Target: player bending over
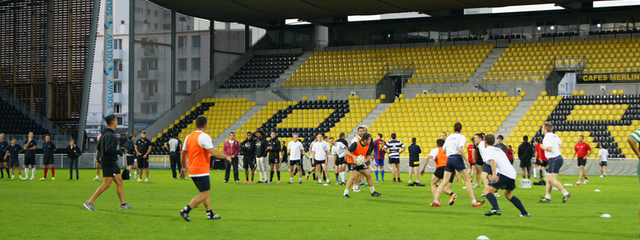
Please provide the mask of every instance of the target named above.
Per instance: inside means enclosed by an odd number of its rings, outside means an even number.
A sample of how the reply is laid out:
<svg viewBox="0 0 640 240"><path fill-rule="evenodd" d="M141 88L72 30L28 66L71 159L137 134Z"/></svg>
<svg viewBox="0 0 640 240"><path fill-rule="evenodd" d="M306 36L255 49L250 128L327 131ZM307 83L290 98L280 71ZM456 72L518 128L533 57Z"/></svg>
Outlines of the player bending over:
<svg viewBox="0 0 640 240"><path fill-rule="evenodd" d="M343 196L345 198L350 198L349 193L349 189L354 183L357 179L357 172L364 176L367 180L371 192L371 196L379 197L381 194L375 191L375 188L372 181L370 171L366 163L372 159L372 148L370 147L371 139L371 135L367 133L364 133L360 140L351 144L351 145L346 153L350 177L346 185ZM355 161L360 156L365 157L365 162L361 165L357 165Z"/></svg>

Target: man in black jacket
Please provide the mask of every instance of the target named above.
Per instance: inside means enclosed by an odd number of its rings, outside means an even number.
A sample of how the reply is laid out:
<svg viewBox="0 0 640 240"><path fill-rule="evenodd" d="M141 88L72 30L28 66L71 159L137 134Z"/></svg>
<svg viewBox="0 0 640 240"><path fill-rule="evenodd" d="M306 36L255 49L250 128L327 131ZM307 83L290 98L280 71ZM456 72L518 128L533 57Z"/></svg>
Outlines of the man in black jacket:
<svg viewBox="0 0 640 240"><path fill-rule="evenodd" d="M251 183L253 183L256 166L255 168L255 157L256 145L255 141L251 132L247 132L246 139L242 142L241 147L241 151L243 154L243 166L245 170L245 179L244 183L249 183L249 171L251 171Z"/></svg>
<svg viewBox="0 0 640 240"><path fill-rule="evenodd" d="M267 150L267 145L268 145L265 134L262 130L258 130L256 133L257 138L256 145L256 154L257 168L259 172L260 176L260 181L257 182L259 183L266 183L267 179L267 174L266 172L268 167Z"/></svg>
<svg viewBox="0 0 640 240"><path fill-rule="evenodd" d="M533 148L531 144L530 144L528 140L528 136L524 136L523 141L518 148L518 154L520 161L520 166L522 170L522 178L526 179L530 179L531 175L531 159L533 155Z"/></svg>
<svg viewBox="0 0 640 240"><path fill-rule="evenodd" d="M98 143L98 148L100 149L103 175L103 182L89 200L84 203L84 206L91 211L96 211L93 203L104 191L110 187L112 181L116 183L117 187L117 192L120 202L120 209L134 209L125 202L123 191L123 184L120 170L117 163L118 157L124 155L119 149L118 140L115 135L115 130L118 124L115 115L110 115L105 118L107 125L107 129L104 130Z"/></svg>
<svg viewBox="0 0 640 240"><path fill-rule="evenodd" d="M129 135L128 136L128 140L123 146L124 151L125 149L126 161L126 167L129 171L129 177L132 178L131 174L134 163L135 164L137 169L137 163L135 145L133 141L134 140L134 136L135 135L131 134ZM134 179L137 179L137 172L138 171L134 172Z"/></svg>
<svg viewBox="0 0 640 240"><path fill-rule="evenodd" d="M266 183L268 184L272 184L272 182L274 174L274 166L276 172L277 170L278 184L280 184L280 167L281 161L279 157L280 149L281 151L281 146L280 142L277 137L275 130L270 133L271 138L268 142L267 145L268 155L268 160L270 168L270 180Z"/></svg>
<svg viewBox="0 0 640 240"><path fill-rule="evenodd" d="M78 165L79 157L82 153L78 146L75 144L75 140L73 138L69 140L69 147L67 147L67 154L70 161L70 179L72 179L73 174L73 170L75 167L76 175L76 179L79 179L79 174Z"/></svg>

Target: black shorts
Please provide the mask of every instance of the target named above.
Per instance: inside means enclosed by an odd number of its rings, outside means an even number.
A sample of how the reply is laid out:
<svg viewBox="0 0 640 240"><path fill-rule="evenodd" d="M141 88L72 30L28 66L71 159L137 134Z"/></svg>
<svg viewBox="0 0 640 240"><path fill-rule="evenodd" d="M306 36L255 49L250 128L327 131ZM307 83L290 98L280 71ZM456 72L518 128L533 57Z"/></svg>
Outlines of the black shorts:
<svg viewBox="0 0 640 240"><path fill-rule="evenodd" d="M19 168L19 160L20 159L16 158L9 157L8 160L8 167L11 168Z"/></svg>
<svg viewBox="0 0 640 240"><path fill-rule="evenodd" d="M480 160L476 160L476 161L475 165L482 166L485 164L484 161Z"/></svg>
<svg viewBox="0 0 640 240"><path fill-rule="evenodd" d="M419 159L414 161L413 160L409 160L409 166L412 167L419 167L420 165L420 161Z"/></svg>
<svg viewBox="0 0 640 240"><path fill-rule="evenodd" d="M131 166L135 164L134 163L136 158L135 156L126 156L127 164L127 166Z"/></svg>
<svg viewBox="0 0 640 240"><path fill-rule="evenodd" d="M101 166L103 174L103 177L115 177L116 174L121 174L120 169L118 166L117 161L104 161L106 162L102 162Z"/></svg>
<svg viewBox="0 0 640 240"><path fill-rule="evenodd" d="M514 190L516 187L515 180L505 176L498 174L496 175L500 178L499 179L497 182L493 183L490 182L489 185L497 189Z"/></svg>
<svg viewBox="0 0 640 240"><path fill-rule="evenodd" d="M539 166L546 167L548 166L548 161L540 161L538 164Z"/></svg>
<svg viewBox="0 0 640 240"><path fill-rule="evenodd" d="M605 161L606 162L600 161L599 165L602 167L603 166L607 166L607 162Z"/></svg>
<svg viewBox="0 0 640 240"><path fill-rule="evenodd" d="M196 186L198 188L199 192L209 191L210 189L210 176L202 176L200 177L191 177L191 178Z"/></svg>
<svg viewBox="0 0 640 240"><path fill-rule="evenodd" d="M55 164L54 158L52 157L43 157L43 165L46 165L44 166L48 165Z"/></svg>
<svg viewBox="0 0 640 240"><path fill-rule="evenodd" d="M255 169L255 158L252 156L244 156L243 159L243 168L246 169Z"/></svg>
<svg viewBox="0 0 640 240"><path fill-rule="evenodd" d="M302 165L302 161L300 160L290 160L289 163L289 165L294 166L298 165Z"/></svg>
<svg viewBox="0 0 640 240"><path fill-rule="evenodd" d="M35 156L33 157L25 157L24 161L24 165L36 165L36 163Z"/></svg>
<svg viewBox="0 0 640 240"><path fill-rule="evenodd" d="M326 160L315 160L315 165L319 165L327 163L326 162Z"/></svg>
<svg viewBox="0 0 640 240"><path fill-rule="evenodd" d="M399 164L400 162L400 158L389 158L389 164Z"/></svg>
<svg viewBox="0 0 640 240"><path fill-rule="evenodd" d="M335 159L335 162L336 160L335 165L339 165L346 164L346 162L345 157L339 157Z"/></svg>
<svg viewBox="0 0 640 240"><path fill-rule="evenodd" d="M348 171L353 171L351 170L359 171L368 169L369 167L368 165L364 164L360 166L358 166L355 164L347 163Z"/></svg>
<svg viewBox="0 0 640 240"><path fill-rule="evenodd" d="M269 164L277 164L281 163L281 160L279 158L275 158L273 159L269 158L269 161L268 159Z"/></svg>
<svg viewBox="0 0 640 240"><path fill-rule="evenodd" d="M492 172L492 168L490 164L487 164L483 165L481 172L485 172L489 174L489 175L493 174Z"/></svg>
<svg viewBox="0 0 640 240"><path fill-rule="evenodd" d="M577 162L578 166L585 166L587 161L586 158L577 158Z"/></svg>
<svg viewBox="0 0 640 240"><path fill-rule="evenodd" d="M146 159L143 155L137 157L138 167L139 169L148 168L149 166L148 156Z"/></svg>
<svg viewBox="0 0 640 240"><path fill-rule="evenodd" d="M527 160L526 158L525 160L521 159L520 160L520 167L523 168L529 167L529 169L532 165L531 164L531 160L529 159Z"/></svg>
<svg viewBox="0 0 640 240"><path fill-rule="evenodd" d="M434 177L435 176L440 179L443 179L444 174L445 170L445 167L439 167L438 169L437 167L434 173ZM449 181L451 183L453 183L454 178L455 174L452 173L450 178Z"/></svg>

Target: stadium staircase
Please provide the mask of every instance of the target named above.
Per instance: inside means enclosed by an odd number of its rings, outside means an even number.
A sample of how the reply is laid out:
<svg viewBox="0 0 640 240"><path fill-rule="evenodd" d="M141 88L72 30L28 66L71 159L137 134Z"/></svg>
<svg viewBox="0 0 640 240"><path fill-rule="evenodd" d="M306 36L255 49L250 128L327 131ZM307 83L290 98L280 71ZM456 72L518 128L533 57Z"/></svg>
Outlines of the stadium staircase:
<svg viewBox="0 0 640 240"><path fill-rule="evenodd" d="M494 85L486 84L489 82L484 82L482 81L487 75L503 53L505 52L506 48L493 48L491 52L487 54L487 56L477 69L472 80L472 85L481 91L485 92L498 91L498 87Z"/></svg>
<svg viewBox="0 0 640 240"><path fill-rule="evenodd" d="M280 77L275 81L274 86L282 86L283 83L287 82L287 78L288 79L303 65L304 65L309 58L314 55L314 52L310 51L305 51L301 56L300 55L296 61L294 61L292 65L290 65L289 69L285 70L284 73L280 74Z"/></svg>
<svg viewBox="0 0 640 240"><path fill-rule="evenodd" d="M498 128L498 131L494 135L503 135L504 139L508 139L511 134L516 126L517 126L519 121L525 116L527 112L533 105L535 101L528 101L522 100L524 101L519 102L519 105L515 107L515 108L502 124L502 126Z"/></svg>
<svg viewBox="0 0 640 240"><path fill-rule="evenodd" d="M364 125L370 128L373 123L378 119L387 108L391 106L391 104L389 103L379 103L376 108L372 109L371 113L359 123L358 122L357 126L352 129L350 133L347 133L347 141L350 142L353 137L357 136L358 132L358 127ZM372 135L375 139L377 132L368 132Z"/></svg>

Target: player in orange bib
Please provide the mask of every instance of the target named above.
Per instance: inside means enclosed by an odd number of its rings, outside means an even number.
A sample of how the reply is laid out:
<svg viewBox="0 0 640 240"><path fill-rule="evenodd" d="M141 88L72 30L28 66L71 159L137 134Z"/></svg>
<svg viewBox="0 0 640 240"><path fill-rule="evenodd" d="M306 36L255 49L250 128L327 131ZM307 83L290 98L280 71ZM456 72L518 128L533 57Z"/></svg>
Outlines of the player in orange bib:
<svg viewBox="0 0 640 240"><path fill-rule="evenodd" d="M436 170L435 170L430 183L432 193L435 197L438 186L437 184L442 180L443 180L441 184L445 184L443 192L451 197L448 205L453 205L458 196L451 190L451 185L454 179L453 173L448 181L444 181L443 178L444 172L448 157L446 155L443 148L445 141L444 139L438 139L436 143L437 143L437 148L434 148L430 153L422 170L421 171L421 175L424 175L426 167L430 160L434 160L436 164Z"/></svg>
<svg viewBox="0 0 640 240"><path fill-rule="evenodd" d="M231 163L231 157L215 150L210 136L205 133L207 126L207 119L204 117L198 117L196 120L196 131L190 134L185 138L181 156L182 169L181 170L181 176L183 176L187 170L186 166L188 166L188 173L191 178L200 192L200 194L193 198L188 205L183 208L180 212L180 216L184 218L186 221L190 222L190 211L202 203L206 208L207 219L212 220L222 219L218 214L213 213L210 201L210 156L220 159L225 159ZM188 158L188 165L186 164Z"/></svg>
<svg viewBox="0 0 640 240"><path fill-rule="evenodd" d="M349 168L350 177L347 182L343 197L346 198L350 198L349 193L349 189L354 183L357 179L359 173L366 177L371 192L371 196L378 197L382 194L376 192L371 178L371 174L367 162L373 159L372 152L373 148L371 145L371 135L367 133L364 133L360 140L352 143L347 152L346 151L348 170ZM360 156L365 156L365 163L359 166L356 165L356 159Z"/></svg>

